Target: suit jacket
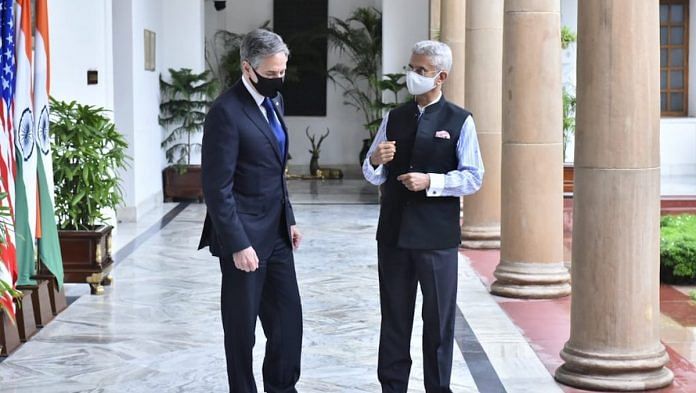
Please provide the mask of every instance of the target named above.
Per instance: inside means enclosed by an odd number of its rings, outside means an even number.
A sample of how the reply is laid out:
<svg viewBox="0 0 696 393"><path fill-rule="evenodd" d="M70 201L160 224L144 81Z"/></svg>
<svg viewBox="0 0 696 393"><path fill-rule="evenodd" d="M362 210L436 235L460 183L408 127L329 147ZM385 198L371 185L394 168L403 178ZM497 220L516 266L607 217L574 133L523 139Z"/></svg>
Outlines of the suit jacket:
<svg viewBox="0 0 696 393"><path fill-rule="evenodd" d="M269 124L243 83L240 79L235 85L215 100L205 119L202 147L202 184L207 213L198 249L208 246L214 256L229 258L234 253L250 246L254 248L260 260L267 259L272 252L274 244L283 225L283 234L291 244L290 226L296 223L289 199L284 173L287 154L281 155L277 140ZM279 93L273 100L277 115L287 136L287 128L283 120L284 104Z"/></svg>

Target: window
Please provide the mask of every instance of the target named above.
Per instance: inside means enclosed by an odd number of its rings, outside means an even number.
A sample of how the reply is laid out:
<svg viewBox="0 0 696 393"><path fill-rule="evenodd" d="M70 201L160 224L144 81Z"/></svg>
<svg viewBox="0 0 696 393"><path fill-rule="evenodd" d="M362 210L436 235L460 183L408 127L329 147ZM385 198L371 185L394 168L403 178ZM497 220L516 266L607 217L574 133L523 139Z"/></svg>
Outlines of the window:
<svg viewBox="0 0 696 393"><path fill-rule="evenodd" d="M661 111L663 116L686 116L688 109L687 103L688 89L688 6L689 0L660 0L660 52L661 98Z"/></svg>

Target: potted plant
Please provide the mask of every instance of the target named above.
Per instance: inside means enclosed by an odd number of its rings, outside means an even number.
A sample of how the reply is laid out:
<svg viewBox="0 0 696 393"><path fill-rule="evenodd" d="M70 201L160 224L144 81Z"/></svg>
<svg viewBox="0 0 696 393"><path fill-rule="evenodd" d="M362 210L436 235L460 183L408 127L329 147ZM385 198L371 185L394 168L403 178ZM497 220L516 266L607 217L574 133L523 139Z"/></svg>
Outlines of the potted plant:
<svg viewBox="0 0 696 393"><path fill-rule="evenodd" d="M64 270L64 283L90 283L93 295L103 292L103 286L110 283L109 273L113 262L111 255L112 249L111 232L113 227L107 224L107 211L116 209L123 201L119 180L118 171L126 168L128 159L126 154L127 142L106 114L108 110L98 107L78 104L74 101L68 103L51 99L51 129L54 138L52 149L55 191L55 205Z"/></svg>
<svg viewBox="0 0 696 393"><path fill-rule="evenodd" d="M569 141L573 138L575 130L575 119L576 97L565 88L563 90L563 157L564 163L563 180L563 192L573 192L574 176L574 164L566 162L566 152Z"/></svg>
<svg viewBox="0 0 696 393"><path fill-rule="evenodd" d="M563 177L563 191L569 193L573 193L574 175L574 167L572 162L567 162L566 152L570 142L574 138L575 128L575 120L576 98L572 90L564 87L562 92L563 114L563 160L564 164ZM577 41L577 35L567 26L563 26L561 30L561 46L563 50L568 49L571 44Z"/></svg>
<svg viewBox="0 0 696 393"><path fill-rule="evenodd" d="M206 113L212 102L211 98L214 94L216 89L215 82L210 80L210 72L194 73L189 68L183 68L179 70L168 69L171 75L171 81L165 81L160 75L160 88L162 96L159 121L162 126L171 128L161 145L165 150L166 157L170 165L163 172L165 201L175 198L196 199L202 201L203 197L201 181L201 165L191 165L191 155L194 150L200 151L201 144L193 141L194 137L202 131Z"/></svg>
<svg viewBox="0 0 696 393"><path fill-rule="evenodd" d="M336 18L332 18L328 30L328 38L330 45L343 54L347 55L351 61L351 65L339 63L328 69L328 78L343 90L344 104L354 107L357 111L362 112L364 121L363 125L368 133L368 137L363 139L363 144L359 156L359 161L361 165L381 123L385 111L399 104L398 94L406 85L401 81L404 75L399 73L384 75L388 79L383 79L381 75L382 40L382 13L374 7L360 7L355 10L349 19L343 20ZM393 91L395 98L392 104L385 102L382 94L386 91Z"/></svg>

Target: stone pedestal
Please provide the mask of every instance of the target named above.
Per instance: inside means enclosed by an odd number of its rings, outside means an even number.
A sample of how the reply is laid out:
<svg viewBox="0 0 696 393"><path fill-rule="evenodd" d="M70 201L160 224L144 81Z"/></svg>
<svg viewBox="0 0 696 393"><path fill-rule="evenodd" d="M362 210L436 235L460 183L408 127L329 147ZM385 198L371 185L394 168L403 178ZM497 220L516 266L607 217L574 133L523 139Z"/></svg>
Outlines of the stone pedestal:
<svg viewBox="0 0 696 393"><path fill-rule="evenodd" d="M524 298L549 298L565 296L570 293L569 274L563 262L562 125L560 20L560 0L509 0L505 2L504 18L502 123L502 157L501 260L494 274L497 279L490 289L496 295Z"/></svg>
<svg viewBox="0 0 696 393"><path fill-rule="evenodd" d="M669 357L660 341L659 276L660 163L659 150L660 105L659 58L659 2L613 1L610 6L599 0L579 1L578 47L577 129L575 148L572 272L573 280L570 338L560 355L565 362L556 372L556 379L562 383L585 389L623 391L654 389L669 385L674 377L665 366Z"/></svg>
<svg viewBox="0 0 696 393"><path fill-rule="evenodd" d="M462 246L469 248L500 248L501 186L501 175L502 115L501 110L503 39L503 0L467 0L466 23L466 90L465 99L467 107L473 114L485 169L484 181L481 189L475 194L463 198Z"/></svg>

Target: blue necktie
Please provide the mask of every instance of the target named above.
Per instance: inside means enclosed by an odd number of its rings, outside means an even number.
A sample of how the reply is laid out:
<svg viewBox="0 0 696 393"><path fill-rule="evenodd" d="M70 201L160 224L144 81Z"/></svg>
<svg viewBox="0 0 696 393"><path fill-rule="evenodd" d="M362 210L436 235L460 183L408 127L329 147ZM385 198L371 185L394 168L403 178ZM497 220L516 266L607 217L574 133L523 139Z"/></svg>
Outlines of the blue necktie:
<svg viewBox="0 0 696 393"><path fill-rule="evenodd" d="M275 135L278 142L279 148L281 154L281 158L284 158L285 154L285 150L286 138L283 128L278 119L275 112L273 102L269 98L265 98L262 104L266 110L266 112L269 124Z"/></svg>

